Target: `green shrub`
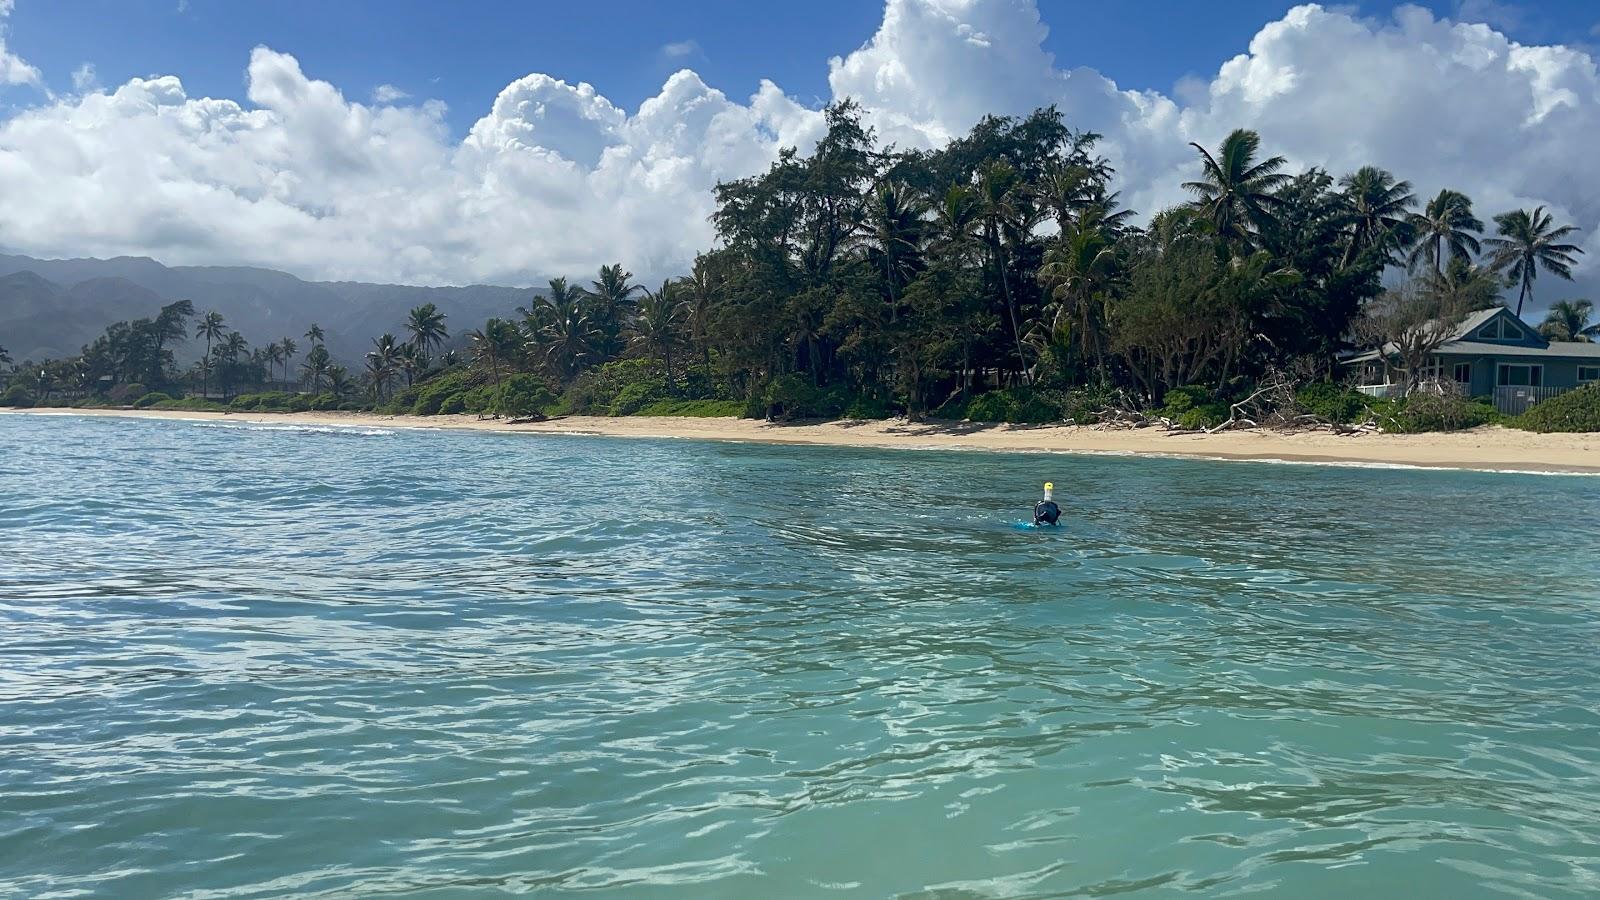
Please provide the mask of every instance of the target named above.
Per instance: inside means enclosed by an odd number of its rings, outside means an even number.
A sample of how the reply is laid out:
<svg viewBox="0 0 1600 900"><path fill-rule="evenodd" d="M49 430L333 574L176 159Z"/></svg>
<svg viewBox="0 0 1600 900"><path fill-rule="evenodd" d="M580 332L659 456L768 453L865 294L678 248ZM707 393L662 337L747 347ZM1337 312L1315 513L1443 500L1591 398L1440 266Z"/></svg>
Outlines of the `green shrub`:
<svg viewBox="0 0 1600 900"><path fill-rule="evenodd" d="M669 390L665 380L646 379L625 384L614 396L611 402L605 409L607 416L626 416L635 414L647 405L667 398Z"/></svg>
<svg viewBox="0 0 1600 900"><path fill-rule="evenodd" d="M10 386L0 398L0 406L16 408L30 408L34 406L36 401L34 395L22 385L16 384Z"/></svg>
<svg viewBox="0 0 1600 900"><path fill-rule="evenodd" d="M497 396L491 392L489 406L492 410L505 415L520 416L543 414L556 403L556 399L542 379L530 374L518 374L504 378Z"/></svg>
<svg viewBox="0 0 1600 900"><path fill-rule="evenodd" d="M155 403L151 408L162 410L201 411L224 411L229 408L217 402L195 397L162 400Z"/></svg>
<svg viewBox="0 0 1600 900"><path fill-rule="evenodd" d="M746 411L746 403L742 401L728 400L659 400L639 409L635 415L650 416L685 417L739 417Z"/></svg>
<svg viewBox="0 0 1600 900"><path fill-rule="evenodd" d="M466 413L466 408L465 401L463 395L458 393L450 395L439 405L438 413L448 415Z"/></svg>
<svg viewBox="0 0 1600 900"><path fill-rule="evenodd" d="M961 418L976 422L1005 422L1010 420L1014 405L1011 395L1006 391L991 391L972 398L961 412Z"/></svg>
<svg viewBox="0 0 1600 900"><path fill-rule="evenodd" d="M1349 387L1331 382L1317 382L1301 387L1296 394L1296 404L1307 413L1336 423L1351 423L1360 419L1370 403L1370 398Z"/></svg>
<svg viewBox="0 0 1600 900"><path fill-rule="evenodd" d="M1213 395L1209 389L1196 385L1185 385L1168 390L1163 399L1163 409L1169 417L1176 418L1186 411L1212 403Z"/></svg>
<svg viewBox="0 0 1600 900"><path fill-rule="evenodd" d="M1511 422L1515 427L1536 432L1600 432L1600 382L1583 386L1537 403Z"/></svg>
<svg viewBox="0 0 1600 900"><path fill-rule="evenodd" d="M113 386L107 393L106 398L113 404L130 404L149 392L142 383L127 383Z"/></svg>
<svg viewBox="0 0 1600 900"><path fill-rule="evenodd" d="M855 396L849 403L844 411L843 416L848 419L869 420L879 420L888 419L894 416L895 411L889 402L879 397L862 394Z"/></svg>
<svg viewBox="0 0 1600 900"><path fill-rule="evenodd" d="M788 374L772 380L765 389L763 417L775 420L798 419L834 419L843 415L852 398L839 388L826 388L815 385L808 377L798 374Z"/></svg>
<svg viewBox="0 0 1600 900"><path fill-rule="evenodd" d="M1188 385L1170 389L1163 398L1164 405L1154 412L1171 420L1179 427L1188 430L1197 430L1213 428L1228 420L1230 413L1228 404L1216 400L1209 389L1196 385Z"/></svg>
<svg viewBox="0 0 1600 900"><path fill-rule="evenodd" d="M1097 414L1106 407L1123 401L1115 390L1106 386L1086 386L1066 390L1034 389L1019 387L985 393L972 398L964 404L957 400L950 401L935 411L934 416L942 418L964 419L976 422L1000 422L1034 424L1050 424L1068 422L1076 424L1090 424L1097 421Z"/></svg>
<svg viewBox="0 0 1600 900"><path fill-rule="evenodd" d="M1501 417L1492 406L1478 401L1452 395L1417 393L1405 398L1389 399L1371 405L1374 416L1385 431L1396 433L1420 433L1463 430L1498 421Z"/></svg>
<svg viewBox="0 0 1600 900"><path fill-rule="evenodd" d="M415 415L426 416L440 413L452 397L459 397L488 383L488 375L465 368L456 368L435 375L399 393L389 405ZM464 409L465 399L459 403Z"/></svg>
<svg viewBox="0 0 1600 900"><path fill-rule="evenodd" d="M164 402L171 402L176 399L165 393L159 392L150 392L145 394L135 401L133 405L135 409L146 409Z"/></svg>
<svg viewBox="0 0 1600 900"><path fill-rule="evenodd" d="M258 411L279 412L304 411L310 408L310 401L301 394L273 391L238 395L229 404L229 408L242 411Z"/></svg>

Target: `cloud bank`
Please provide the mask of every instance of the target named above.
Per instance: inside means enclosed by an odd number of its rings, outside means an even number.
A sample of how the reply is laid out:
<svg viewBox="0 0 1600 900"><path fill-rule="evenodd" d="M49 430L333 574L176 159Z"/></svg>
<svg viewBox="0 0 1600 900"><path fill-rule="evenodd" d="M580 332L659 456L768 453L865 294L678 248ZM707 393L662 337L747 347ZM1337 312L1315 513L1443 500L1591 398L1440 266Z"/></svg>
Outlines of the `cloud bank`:
<svg viewBox="0 0 1600 900"><path fill-rule="evenodd" d="M684 68L634 111L620 109L591 86L533 73L508 85L462 139L450 136L440 103L396 104L404 94L380 88L370 104L349 100L335 85L307 76L296 58L262 47L250 55L246 102L189 96L177 76L149 78L43 101L0 124L0 246L41 256L147 254L170 263L251 263L285 268L308 277L435 283L526 283L556 274L580 275L618 258L643 277L677 274L710 242L714 183L759 172L787 145L809 149L821 132L821 115L765 81L751 97L732 99ZM1600 80L1594 59L1576 48L1519 45L1489 25L1441 19L1413 6L1376 21L1317 5L1298 6L1257 32L1246 53L1222 62L1209 82L1191 85L1182 101L1155 92L1125 90L1095 70L1065 67L1042 48L1047 29L1034 0L888 0L880 29L854 53L827 62L831 93L860 100L881 137L903 146L932 146L964 132L985 113L1020 114L1053 102L1076 127L1103 132L1128 202L1146 213L1183 199L1177 184L1193 174L1192 139L1211 146L1235 126L1257 128L1269 150L1341 173L1372 162L1416 182L1420 194L1448 185L1472 194L1483 217L1518 205L1545 204L1582 228L1592 254L1600 249L1600 173L1587 163L1600 139ZM38 71L0 47L0 81L39 85Z"/></svg>

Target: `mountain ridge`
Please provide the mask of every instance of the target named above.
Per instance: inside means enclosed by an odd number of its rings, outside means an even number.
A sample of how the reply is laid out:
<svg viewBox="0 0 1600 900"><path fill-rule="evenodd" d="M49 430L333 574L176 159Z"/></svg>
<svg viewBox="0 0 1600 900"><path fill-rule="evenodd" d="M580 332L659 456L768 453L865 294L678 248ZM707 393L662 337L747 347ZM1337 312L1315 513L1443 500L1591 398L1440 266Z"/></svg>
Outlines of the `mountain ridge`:
<svg viewBox="0 0 1600 900"><path fill-rule="evenodd" d="M248 266L167 266L149 257L43 259L0 253L0 343L17 363L74 355L114 321L153 317L164 304L189 299L199 314L215 310L255 347L289 336L305 350L303 335L313 322L323 326L330 355L347 366L357 364L376 336L387 331L400 336L408 310L430 301L446 314L454 345L458 334L478 327L490 316L509 317L537 293L535 289L479 284L460 286L420 286L349 281L311 282L281 270ZM197 359L201 351L192 340L177 347L180 362Z"/></svg>

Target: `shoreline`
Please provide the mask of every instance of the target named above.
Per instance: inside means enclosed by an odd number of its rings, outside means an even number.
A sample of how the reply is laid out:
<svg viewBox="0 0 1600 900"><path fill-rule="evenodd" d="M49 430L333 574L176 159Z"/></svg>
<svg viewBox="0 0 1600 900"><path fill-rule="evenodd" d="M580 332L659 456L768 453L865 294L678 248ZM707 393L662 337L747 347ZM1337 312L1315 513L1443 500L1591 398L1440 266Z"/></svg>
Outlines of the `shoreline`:
<svg viewBox="0 0 1600 900"><path fill-rule="evenodd" d="M1540 473L1600 474L1600 434L1540 434L1490 426L1463 432L1404 435L1366 434L1343 436L1322 432L1231 431L1212 435L1172 434L1151 429L1103 430L1090 426L848 420L790 425L734 418L572 416L516 425L464 415L415 416L341 412L268 413L258 412L224 413L163 410L38 408L3 411L0 415L65 415L345 427L385 427L518 434L578 435L904 449L927 449L1073 453L1201 458L1221 460L1409 467Z"/></svg>

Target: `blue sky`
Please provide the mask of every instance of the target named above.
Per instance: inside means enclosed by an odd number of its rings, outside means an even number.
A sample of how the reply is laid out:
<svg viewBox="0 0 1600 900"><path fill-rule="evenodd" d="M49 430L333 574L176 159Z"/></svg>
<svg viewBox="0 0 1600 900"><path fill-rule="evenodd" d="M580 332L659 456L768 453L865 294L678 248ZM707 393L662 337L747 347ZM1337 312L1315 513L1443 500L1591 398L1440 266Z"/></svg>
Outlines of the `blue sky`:
<svg viewBox="0 0 1600 900"><path fill-rule="evenodd" d="M100 84L112 87L138 75L177 74L190 95L243 99L248 52L261 44L297 57L308 75L337 84L351 100L363 100L379 84L392 84L419 98L441 98L450 108L448 120L457 135L484 113L496 92L517 77L539 71L571 82L586 81L630 112L659 89L664 78L678 67L692 67L711 85L742 101L767 77L804 103L828 98L826 59L853 51L873 34L882 18L882 6L870 0L814 0L793 4L722 0L588 0L581 2L379 0L18 0L11 20L9 48L45 72L46 83L59 93L72 90L71 74L85 62L93 65ZM1172 92L1181 78L1212 76L1220 62L1246 49L1253 34L1295 4L1281 0L1095 0L1040 0L1040 11L1052 30L1046 45L1062 67L1091 66L1125 87ZM1600 23L1600 4L1592 0L1547 0L1524 4L1485 0L1433 0L1419 3L1443 17L1466 13L1526 43L1590 44ZM1394 2L1335 3L1369 16L1389 16ZM12 87L8 102L27 101Z"/></svg>
<svg viewBox="0 0 1600 900"><path fill-rule="evenodd" d="M528 285L622 259L643 281L679 274L713 241L714 186L764 170L787 146L807 151L826 128L817 107L834 97L853 97L881 141L903 148L940 146L988 114L1020 114L1054 103L1074 127L1101 132L1126 203L1144 216L1182 201L1197 164L1191 141L1213 146L1234 128L1251 128L1296 170L1317 165L1337 174L1377 164L1429 195L1445 187L1467 192L1482 217L1541 205L1580 228L1587 251L1576 292L1600 291L1600 172L1591 165L1600 137L1600 0L1431 0L1403 10L1384 0L1293 8L1288 0L836 0L765 4L741 0L521 0L0 0L0 250L43 256L147 255L171 264L260 264L319 279ZM410 96L374 102L380 84Z"/></svg>

